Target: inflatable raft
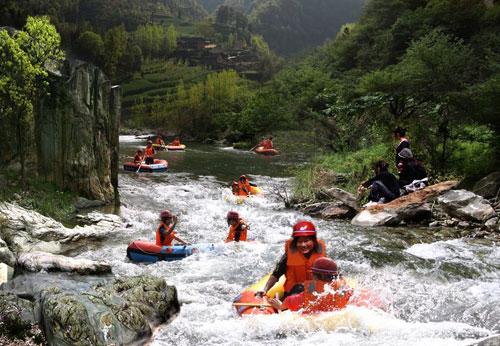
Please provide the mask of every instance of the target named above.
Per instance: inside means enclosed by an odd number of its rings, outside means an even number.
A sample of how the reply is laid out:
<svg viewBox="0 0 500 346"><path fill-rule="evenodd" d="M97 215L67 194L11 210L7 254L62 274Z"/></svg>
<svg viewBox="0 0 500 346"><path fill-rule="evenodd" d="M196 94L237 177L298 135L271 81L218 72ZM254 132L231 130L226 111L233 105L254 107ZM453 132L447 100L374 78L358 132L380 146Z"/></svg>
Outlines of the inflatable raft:
<svg viewBox="0 0 500 346"><path fill-rule="evenodd" d="M168 169L168 164L166 160L155 159L153 164L149 164L149 165L144 163L141 165L134 162L128 162L124 164L124 170L128 171L137 172L137 171L142 172L150 172L148 173L157 172L164 172Z"/></svg>
<svg viewBox="0 0 500 346"><path fill-rule="evenodd" d="M182 145L177 146L171 145L167 145L165 146L166 150L171 151L184 151L186 149L186 145L180 144Z"/></svg>
<svg viewBox="0 0 500 346"><path fill-rule="evenodd" d="M157 151L165 151L167 150L167 146L163 144L164 145L160 144L152 144L153 148Z"/></svg>
<svg viewBox="0 0 500 346"><path fill-rule="evenodd" d="M260 146L253 150L258 154L269 156L272 156L279 155L279 151L275 149L265 149L264 147Z"/></svg>
<svg viewBox="0 0 500 346"><path fill-rule="evenodd" d="M173 261L182 259L198 252L215 251L215 244L201 244L183 245L163 246L159 246L151 242L137 240L128 245L127 252L127 257L134 262L142 262L153 263L159 261Z"/></svg>
<svg viewBox="0 0 500 346"><path fill-rule="evenodd" d="M270 275L270 273L251 286L247 288L233 300L233 305L240 316L246 315L265 314L273 314L277 312L268 302L268 298L277 298L282 299L284 292L285 275L283 275L280 279L267 293L265 297L256 297L255 293L264 287ZM347 304L345 301L340 301L339 309L343 309L348 305L386 310L386 304L378 296L374 295L372 291L364 288L356 289L356 282L350 278L346 280L350 288L355 289L355 293L351 298Z"/></svg>

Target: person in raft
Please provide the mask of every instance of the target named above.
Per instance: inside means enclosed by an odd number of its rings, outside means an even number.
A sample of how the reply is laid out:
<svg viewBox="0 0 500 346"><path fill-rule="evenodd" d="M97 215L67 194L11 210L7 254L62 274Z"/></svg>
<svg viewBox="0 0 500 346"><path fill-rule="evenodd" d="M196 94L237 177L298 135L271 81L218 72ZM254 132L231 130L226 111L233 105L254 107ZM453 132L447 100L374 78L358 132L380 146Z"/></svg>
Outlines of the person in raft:
<svg viewBox="0 0 500 346"><path fill-rule="evenodd" d="M245 175L243 175L239 177L237 184L237 189L235 186L235 182L233 182L232 189L234 195L241 196L247 196L251 194L251 185L248 179Z"/></svg>
<svg viewBox="0 0 500 346"><path fill-rule="evenodd" d="M150 164L154 164L154 156L155 152L153 147L152 146L152 142L153 141L149 140L147 141L147 145L145 149L145 163L149 165Z"/></svg>
<svg viewBox="0 0 500 346"><path fill-rule="evenodd" d="M176 236L174 229L177 223L177 217L172 214L169 210L165 210L160 213L160 218L161 222L156 231L156 245L161 246L172 246L172 242L175 240L181 243L181 244L188 245L188 243Z"/></svg>
<svg viewBox="0 0 500 346"><path fill-rule="evenodd" d="M288 240L285 245L285 252L279 261L264 287L261 291L256 292L256 296L262 296L270 290L283 274L287 277L284 285L284 297L302 292L304 288L304 282L312 279L311 269L313 264L317 259L326 255L326 247L324 241L316 237L317 233L314 224L309 221L298 221L293 227L292 238Z"/></svg>
<svg viewBox="0 0 500 346"><path fill-rule="evenodd" d="M225 242L230 242L235 241L233 242L246 241L247 239L247 232L249 228L245 221L242 219L236 211L229 211L227 214L227 222L230 227L228 235Z"/></svg>
<svg viewBox="0 0 500 346"><path fill-rule="evenodd" d="M296 311L303 309L304 313L314 313L332 311L345 307L353 294L353 290L348 285L339 272L336 262L330 258L324 257L320 257L313 262L312 271L313 279L305 281L303 292L289 296L282 302L276 299L268 299L269 302L276 310L281 311L285 310Z"/></svg>
<svg viewBox="0 0 500 346"><path fill-rule="evenodd" d="M395 176L388 171L388 165L386 161L381 160L374 163L374 170L375 176L359 186L357 190L360 193L367 189L371 189L368 199L372 202L381 203L386 203L391 201L400 196L399 183Z"/></svg>
<svg viewBox="0 0 500 346"><path fill-rule="evenodd" d="M406 136L406 129L401 127L397 127L393 132L395 141L398 141L398 144L395 150L396 150L396 166L402 161L401 157L399 155L402 150L406 148L410 149L410 144Z"/></svg>
<svg viewBox="0 0 500 346"><path fill-rule="evenodd" d="M179 137L177 137L170 143L168 144L171 146L180 146L181 144Z"/></svg>
<svg viewBox="0 0 500 346"><path fill-rule="evenodd" d="M263 147L265 149L273 149L273 140L272 142L273 137L271 136L268 137L268 138L261 141L257 146L258 147Z"/></svg>
<svg viewBox="0 0 500 346"><path fill-rule="evenodd" d="M139 164L141 164L144 158L144 156L142 151L143 150L139 148L136 152L134 158L134 163Z"/></svg>
<svg viewBox="0 0 500 346"><path fill-rule="evenodd" d="M166 145L165 144L165 143L161 135L158 135L156 139L156 144L162 146Z"/></svg>

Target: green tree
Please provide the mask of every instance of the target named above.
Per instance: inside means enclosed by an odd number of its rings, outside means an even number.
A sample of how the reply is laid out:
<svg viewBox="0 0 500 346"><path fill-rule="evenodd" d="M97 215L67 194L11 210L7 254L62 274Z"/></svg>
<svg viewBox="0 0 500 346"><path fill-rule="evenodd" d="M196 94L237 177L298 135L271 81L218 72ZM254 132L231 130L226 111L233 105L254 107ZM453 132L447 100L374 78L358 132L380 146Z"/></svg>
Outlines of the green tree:
<svg viewBox="0 0 500 346"><path fill-rule="evenodd" d="M9 122L15 130L17 152L21 165L21 180L25 182L25 163L27 147L27 139L31 137L33 116L36 100L45 94L46 90L48 73L46 69L48 65L54 65L65 57L60 48L60 37L56 30L47 17L29 17L23 31L17 31L11 34L5 29L0 30L0 117L3 122Z"/></svg>
<svg viewBox="0 0 500 346"><path fill-rule="evenodd" d="M84 59L89 61L95 64L98 64L100 59L103 54L104 47L104 43L100 35L91 31L86 31L81 34L78 38L75 44L75 49L78 54Z"/></svg>
<svg viewBox="0 0 500 346"><path fill-rule="evenodd" d="M110 78L115 78L117 73L118 66L127 49L127 33L124 26L120 25L111 29L106 32L104 47L105 45L104 60L104 68L106 72Z"/></svg>

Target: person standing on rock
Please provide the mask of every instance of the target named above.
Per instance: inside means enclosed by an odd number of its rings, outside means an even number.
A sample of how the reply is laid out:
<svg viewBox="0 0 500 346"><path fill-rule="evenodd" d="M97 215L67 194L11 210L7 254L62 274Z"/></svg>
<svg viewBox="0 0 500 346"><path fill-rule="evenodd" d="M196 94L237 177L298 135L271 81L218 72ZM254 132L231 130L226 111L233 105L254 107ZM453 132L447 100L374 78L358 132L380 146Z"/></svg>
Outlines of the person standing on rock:
<svg viewBox="0 0 500 346"><path fill-rule="evenodd" d="M374 164L374 170L375 176L359 186L357 190L360 193L367 189L371 190L368 198L370 202L382 203L386 203L391 201L400 196L399 183L395 176L388 171L388 166L387 162L380 160Z"/></svg>
<svg viewBox="0 0 500 346"><path fill-rule="evenodd" d="M256 296L263 296L272 288L282 275L286 275L286 280L284 284L284 298L290 295L302 292L304 289L304 281L312 279L311 269L314 262L318 258L326 256L326 246L323 240L317 238L317 234L316 229L313 223L309 221L298 221L293 227L292 238L287 241L285 245L285 252L279 261L264 287L261 291L256 292Z"/></svg>
<svg viewBox="0 0 500 346"><path fill-rule="evenodd" d="M401 158L399 154L402 150L406 148L410 149L410 145L409 141L406 136L406 129L401 127L397 127L393 132L395 140L398 141L398 144L395 150L396 150L396 166L398 165L401 160Z"/></svg>
<svg viewBox="0 0 500 346"><path fill-rule="evenodd" d="M180 242L181 244L188 245L188 243L176 236L174 229L177 223L177 217L168 210L165 210L160 213L160 217L161 221L156 231L156 245L161 246L172 246L173 240Z"/></svg>

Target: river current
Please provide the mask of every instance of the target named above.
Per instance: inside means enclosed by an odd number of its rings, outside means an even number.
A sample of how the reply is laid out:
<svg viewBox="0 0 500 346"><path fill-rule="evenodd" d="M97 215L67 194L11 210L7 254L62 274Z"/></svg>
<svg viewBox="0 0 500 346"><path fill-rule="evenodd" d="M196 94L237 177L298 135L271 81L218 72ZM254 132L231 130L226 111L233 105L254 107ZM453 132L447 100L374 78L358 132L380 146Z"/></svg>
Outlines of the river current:
<svg viewBox="0 0 500 346"><path fill-rule="evenodd" d="M336 260L345 276L355 280L357 286L371 288L387 305L387 312L354 307L309 318L287 312L270 316L238 317L230 303L244 289L271 271L283 252L284 241L290 237L292 225L299 219L309 219L297 211L286 210L276 191L290 190L290 169L304 162L304 156L265 158L247 152L210 146L192 145L183 153L160 153L158 157L167 159L170 167L168 173L140 174L122 172L118 180L122 206L116 211L129 224L123 235L98 250L82 253L81 257L110 261L115 275L122 276L149 274L165 278L166 282L177 287L181 311L171 323L156 330L150 345L465 345L469 345L483 338L500 333L500 249L492 242L467 239L436 239L431 229L395 228L358 228L346 222L315 220L319 237L326 241L329 256ZM126 246L133 240L140 239L153 241L159 212L167 208L178 216L177 235L192 243L216 243L218 251L196 254L179 261L145 265L132 263L126 259ZM236 204L230 194L227 182L247 173L266 193L243 204ZM237 210L250 225L249 237L255 241L244 244L222 245L229 229L224 217L229 210ZM121 160L130 160L135 148L144 143L129 136L121 136Z"/></svg>

